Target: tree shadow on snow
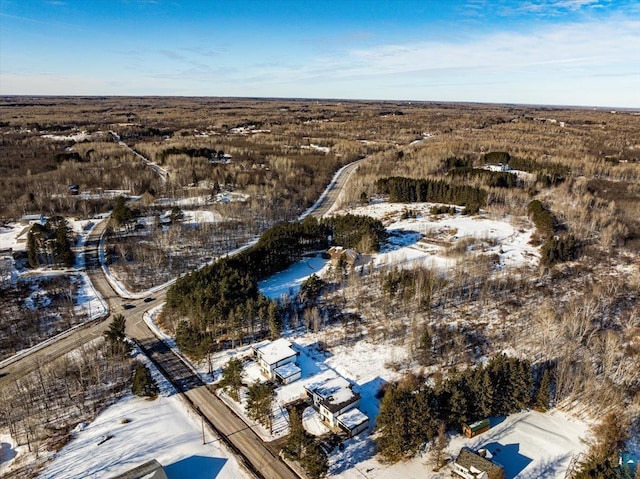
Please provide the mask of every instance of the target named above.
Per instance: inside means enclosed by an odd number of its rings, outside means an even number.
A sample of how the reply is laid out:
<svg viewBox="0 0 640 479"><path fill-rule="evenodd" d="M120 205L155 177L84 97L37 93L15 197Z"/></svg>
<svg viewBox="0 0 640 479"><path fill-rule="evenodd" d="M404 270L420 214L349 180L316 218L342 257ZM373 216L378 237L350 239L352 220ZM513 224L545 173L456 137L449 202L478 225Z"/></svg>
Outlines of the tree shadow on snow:
<svg viewBox="0 0 640 479"><path fill-rule="evenodd" d="M8 443L2 442L0 445L0 464L7 463L14 459L17 455L17 451Z"/></svg>
<svg viewBox="0 0 640 479"><path fill-rule="evenodd" d="M357 388L361 395L361 403L359 409L369 417L370 430L374 428L376 423L376 418L379 412L379 406L381 397L380 394L383 387L387 382L378 376L365 383L358 385Z"/></svg>
<svg viewBox="0 0 640 479"><path fill-rule="evenodd" d="M168 479L213 479L217 477L228 460L223 458L200 456L191 456L175 462L164 467Z"/></svg>
<svg viewBox="0 0 640 479"><path fill-rule="evenodd" d="M385 253L397 250L415 244L422 238L422 234L414 230L394 229L389 229L387 232L387 238L380 251Z"/></svg>
<svg viewBox="0 0 640 479"><path fill-rule="evenodd" d="M489 418L490 424L490 428L493 428L505 421L506 417L507 416L495 416Z"/></svg>

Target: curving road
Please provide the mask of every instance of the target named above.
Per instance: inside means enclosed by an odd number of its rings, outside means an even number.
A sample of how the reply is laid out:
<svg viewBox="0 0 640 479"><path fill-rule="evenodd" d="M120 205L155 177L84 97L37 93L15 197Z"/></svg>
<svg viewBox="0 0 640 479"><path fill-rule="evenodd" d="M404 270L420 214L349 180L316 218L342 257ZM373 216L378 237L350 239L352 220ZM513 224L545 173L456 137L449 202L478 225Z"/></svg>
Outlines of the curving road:
<svg viewBox="0 0 640 479"><path fill-rule="evenodd" d="M122 299L111 286L102 270L99 257L100 240L109 221L103 221L92 230L85 243L85 262L88 275L95 288L107 302L111 314L122 313L127 320L127 335L135 340L142 349L183 395L192 408L202 417L253 474L263 479L294 479L298 477L277 455L277 449L264 443L259 436L222 402L200 379L183 360L154 335L143 320L143 312L165 302L166 289L154 293L144 299ZM83 327L23 357L17 359L0 370L0 385L21 376L99 336L108 328L108 322L103 320L88 323ZM321 217L329 212L336 204L348 180L363 159L345 166L328 187L309 215Z"/></svg>

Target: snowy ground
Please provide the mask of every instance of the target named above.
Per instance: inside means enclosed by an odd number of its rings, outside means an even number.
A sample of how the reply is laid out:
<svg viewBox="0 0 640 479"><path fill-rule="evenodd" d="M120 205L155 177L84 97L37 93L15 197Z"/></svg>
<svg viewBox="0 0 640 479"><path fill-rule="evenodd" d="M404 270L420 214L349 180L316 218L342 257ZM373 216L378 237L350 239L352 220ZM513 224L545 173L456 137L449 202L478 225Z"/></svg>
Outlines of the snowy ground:
<svg viewBox="0 0 640 479"><path fill-rule="evenodd" d="M319 349L314 333L288 337L299 354L296 362L302 371L302 379L278 388L274 410L277 414L275 434L271 437L263 429L260 435L270 440L283 436L286 418L280 416L285 405L304 396L304 386L338 375L347 378L362 395L360 409L370 417L370 430L346 441L344 451L334 450L330 456L330 477L346 478L395 479L398 477L442 479L451 477L451 470L447 467L434 474L427 452L411 460L391 465L380 463L375 456L375 443L371 434L379 408L379 402L376 395L385 382L396 380L400 375L390 366L406 357L406 348L383 347L362 340L353 345L335 348L328 352ZM493 418L491 430L471 440L459 434L453 434L447 452L453 460L462 447L486 448L493 452L496 460L504 465L507 479L563 478L572 456L584 451L586 447L582 440L588 434L588 425L559 411L544 413L527 411L504 418ZM212 367L220 369L231 356L246 358L250 355L250 347L246 346L233 351L227 351L212 357ZM303 415L303 425L311 434L322 435L328 431L309 408ZM244 379L246 383L265 380L254 361L245 361ZM238 414L244 414L243 407L236 403L234 408Z"/></svg>
<svg viewBox="0 0 640 479"><path fill-rule="evenodd" d="M201 457L210 458L214 469L222 463L221 477L240 477L236 474L223 475L231 461L225 462L225 454L199 452L200 442L198 425L188 420L177 395L163 393L157 401L151 403L130 397L105 412L76 438L86 437L83 443L71 442L51 466L61 473L81 462L78 458L90 449L98 450L97 439L106 434L117 432L105 445L115 453L89 460L97 472L112 474L129 468L155 457L164 465L181 464L187 469L175 466L175 471L189 470ZM536 264L540 253L528 243L534 230L514 227L511 218L468 217L460 214L432 216L429 212L432 204L401 204L376 203L349 211L355 214L365 214L381 219L390 233L390 242L373 258L376 268L388 264L424 264L445 270L457 261L446 250L462 239L468 242L467 252L497 255L500 267L523 266ZM585 448L578 438L585 433L585 424L573 422L559 413L546 415L529 412L507 418L483 436L469 441L456 434L448 448L453 457L464 444L500 448L508 479L541 477L535 471L546 471L543 477L562 477L571 455ZM278 389L276 407L281 414L284 405L304 395L304 385L326 377L339 375L351 381L362 396L360 408L370 419L370 431L374 426L379 404L376 394L384 383L398 379L399 374L394 366L406 359L406 347L375 344L362 340L351 345L332 348L330 354L317 346L328 331L319 334L291 334L289 338L299 353L297 362L302 371L302 379ZM347 441L345 451L334 451L330 456L331 476L348 478L449 477L451 473L447 468L433 474L425 456L392 466L380 464L374 456L375 446L369 431ZM295 290L304 279L316 271L321 275L326 262L320 258L311 258L259 284L262 292L273 298ZM249 357L251 352L249 345L216 354L198 368L206 381L220 380L220 370L232 356ZM184 434L177 427L189 423L192 431L183 435L194 434L198 440L186 448L187 439L168 450L161 445L165 439L172 445ZM312 434L321 434L323 429L310 410L304 417L304 425ZM245 381L264 380L254 362L247 362ZM275 438L286 432L286 418L279 416ZM133 417L132 423L119 424L121 417ZM76 475L91 477L92 472L75 471ZM123 456L125 450L133 453L133 459ZM54 474L44 477L74 477ZM151 420L159 415L163 417L162 421ZM153 325L153 314L146 320ZM153 437L153 444L148 444L148 437Z"/></svg>
<svg viewBox="0 0 640 479"><path fill-rule="evenodd" d="M0 477L6 472L9 472L13 466L17 465L25 456L24 456L27 452L27 445L17 446L15 442L11 436L7 434L0 434Z"/></svg>
<svg viewBox="0 0 640 479"><path fill-rule="evenodd" d="M433 203L397 203L375 202L369 205L350 209L349 213L374 217L382 221L389 234L389 241L374 258L376 267L387 265L406 266L423 265L436 268L444 272L455 265L459 256L448 254L448 250L463 242L468 253L487 255L495 255L498 268L532 266L538 263L539 249L529 244L534 230L533 226L517 227L514 223L526 223L520 218L507 217L495 218L484 214L471 216L462 215L459 207L454 215L445 214L435 215L429 213ZM339 211L334 214L346 213L346 211Z"/></svg>
<svg viewBox="0 0 640 479"><path fill-rule="evenodd" d="M543 414L535 411L527 411L504 418L494 419L490 430L472 439L457 434L452 437L446 452L454 460L462 447L466 446L474 449L485 448L494 454L494 459L505 467L505 479L564 479L566 470L573 456L586 450L586 445L580 440L586 436L587 427L584 423L577 421L558 411L554 411ZM373 441L369 438L363 436L348 440L344 451L335 451L330 457L330 476L346 479L392 479L401 478L443 479L452 477L452 470L450 465L444 467L438 472L433 472L428 452L408 461L390 465L380 463L373 455Z"/></svg>
<svg viewBox="0 0 640 479"><path fill-rule="evenodd" d="M288 295L293 298L297 293L303 281L314 273L319 273L329 262L320 255L306 258L301 261L294 264L285 270L270 277L258 283L261 293L271 299L280 299L284 295Z"/></svg>
<svg viewBox="0 0 640 479"><path fill-rule="evenodd" d="M157 459L164 467L169 479L228 479L247 478L252 477L239 466L234 457L206 427L205 438L206 444L202 445L202 425L199 419L188 409L172 387L153 367L153 373L162 390L160 396L153 401L136 397L130 394L102 413L91 424L79 426L73 440L59 451L52 462L39 477L50 479L75 478L99 478L117 475L152 459ZM107 438L102 445L97 444Z"/></svg>
<svg viewBox="0 0 640 479"><path fill-rule="evenodd" d="M87 235L100 219L88 220L81 220L67 219L77 241L74 250L76 257L76 263L73 268L65 270L56 270L41 268L26 270L18 268L11 255L7 254L0 257L0 282L7 281L13 282L19 279L30 282L30 278L51 278L57 276L69 276L72 283L78 286L74 299L74 314L78 316L86 316L87 320L98 318L107 313L107 305L94 288L85 272L81 271L84 267L83 245ZM26 240L29 226L18 223L9 223L0 227L0 250L10 250L17 252L26 250ZM50 303L50 299L43 291L34 291L24 300L24 306L28 308L44 308ZM47 340L36 347L54 341L56 336ZM26 354L27 350L18 352L14 357ZM0 364L4 364L13 358L8 358Z"/></svg>

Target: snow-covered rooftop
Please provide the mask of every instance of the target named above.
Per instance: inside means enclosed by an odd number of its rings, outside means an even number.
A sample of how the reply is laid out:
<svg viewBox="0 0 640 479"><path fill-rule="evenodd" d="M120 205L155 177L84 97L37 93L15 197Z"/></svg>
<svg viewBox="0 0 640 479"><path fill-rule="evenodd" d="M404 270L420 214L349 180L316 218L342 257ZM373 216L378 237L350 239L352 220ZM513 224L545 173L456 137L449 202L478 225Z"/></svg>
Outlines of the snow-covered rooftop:
<svg viewBox="0 0 640 479"><path fill-rule="evenodd" d="M352 430L369 420L369 418L357 408L354 408L338 416L337 420L346 427L351 430Z"/></svg>
<svg viewBox="0 0 640 479"><path fill-rule="evenodd" d="M291 377L297 374L301 373L301 369L294 363L288 363L275 369L274 372L279 376L284 379Z"/></svg>
<svg viewBox="0 0 640 479"><path fill-rule="evenodd" d="M340 409L345 405L354 402L360 398L359 394L354 392L351 388L351 384L345 378L338 376L331 378L305 386L307 390L320 397L324 406L331 411L334 412Z"/></svg>
<svg viewBox="0 0 640 479"><path fill-rule="evenodd" d="M291 347L291 343L283 338L281 338L274 341L261 345L254 346L254 349L258 355L260 357L268 364L274 364L285 359L296 355L296 352Z"/></svg>

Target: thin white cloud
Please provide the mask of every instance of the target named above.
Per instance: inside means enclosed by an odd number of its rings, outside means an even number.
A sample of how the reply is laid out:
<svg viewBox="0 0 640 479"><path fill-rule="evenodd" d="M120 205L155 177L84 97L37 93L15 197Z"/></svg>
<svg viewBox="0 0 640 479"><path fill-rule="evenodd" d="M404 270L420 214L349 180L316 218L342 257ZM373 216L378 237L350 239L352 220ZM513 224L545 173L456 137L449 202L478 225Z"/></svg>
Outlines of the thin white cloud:
<svg viewBox="0 0 640 479"><path fill-rule="evenodd" d="M548 26L543 30L526 33L518 32L491 34L461 42L447 41L432 41L408 44L383 45L374 48L349 50L341 55L311 60L303 68L262 71L262 75L270 73L284 80L294 81L315 76L330 75L337 77L368 76L373 77L380 75L401 74L413 72L441 72L450 71L510 73L516 70L522 71L539 69L560 73L565 69L581 69L588 75L590 69L601 71L611 68L613 72L622 65L640 65L640 21L620 21L620 22L577 24Z"/></svg>

